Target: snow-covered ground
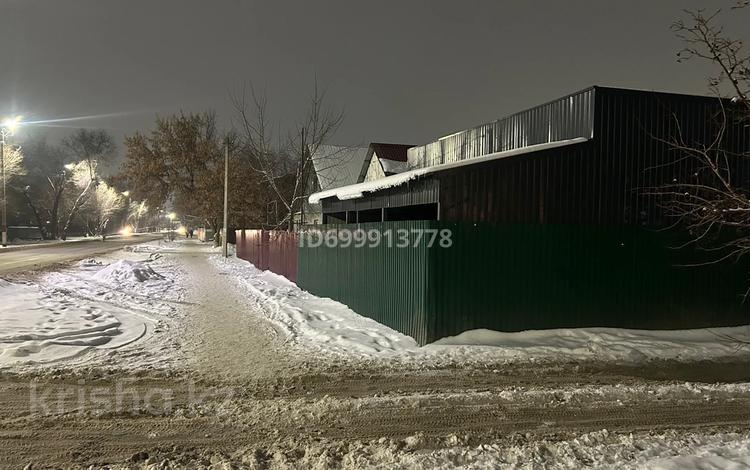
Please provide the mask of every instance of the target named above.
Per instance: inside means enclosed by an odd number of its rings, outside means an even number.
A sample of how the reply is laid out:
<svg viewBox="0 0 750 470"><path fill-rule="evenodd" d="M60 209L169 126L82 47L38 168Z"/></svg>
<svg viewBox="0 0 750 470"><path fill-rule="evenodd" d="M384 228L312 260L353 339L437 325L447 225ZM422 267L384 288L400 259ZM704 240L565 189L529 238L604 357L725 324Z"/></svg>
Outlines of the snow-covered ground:
<svg viewBox="0 0 750 470"><path fill-rule="evenodd" d="M506 333L476 330L421 347L411 338L356 313L338 302L313 296L282 277L256 268L237 258L224 259L211 248L191 241L158 242L137 245L34 277L0 280L0 371L29 371L44 378L48 369L113 367L114 372L150 369L231 372L243 380L222 382L224 374L202 375L208 384L236 384L242 391L230 399L202 400L180 407L156 425L153 416L128 415L128 426L143 426L134 435L149 434L154 426L170 430L161 441L154 430L153 445L137 443L152 454L144 468L183 468L197 462L214 464L215 468L543 468L744 468L750 466L750 431L721 421L750 401L750 384L632 380L548 381L531 374L523 380L502 373L502 364L551 362L565 375L571 362L590 360L638 364L654 359L721 360L747 357L742 345L750 340L746 327L664 332L597 328ZM279 438L270 447L233 450L231 454L214 453L227 442L241 442L260 423L271 423ZM36 416L67 434L67 426L97 426L103 440L116 447L121 437L110 433L113 424L82 414L82 419ZM227 432L220 445L210 448L209 433L200 427L191 445L206 445L205 450L177 448L171 433L190 433L200 425L189 422L197 416L219 424L211 432ZM21 418L4 421L25 433L28 406L15 410L12 402L0 411ZM523 426L503 434L474 421L479 417L495 417L486 422L506 426L514 419ZM282 361L261 365L278 353L307 361L302 368L290 368ZM627 422L634 409L646 416L660 414L652 432L637 419ZM181 382L190 374L175 374L174 381L158 379L158 387L172 386L177 393L188 386ZM676 406L699 416L691 421L671 412ZM436 381L408 381L417 373ZM487 381L461 383L474 374ZM705 429L704 415L719 425ZM383 434L372 433L373 425L384 426ZM318 439L310 430L329 430ZM347 439L348 426L360 436ZM517 370L545 369L521 364ZM106 380L118 380L128 373L108 376ZM124 468L138 467L131 461Z"/></svg>
<svg viewBox="0 0 750 470"><path fill-rule="evenodd" d="M562 469L595 468L607 469L624 468L657 469L740 469L750 467L750 436L747 432L710 434L669 432L649 434L623 435L602 430L581 435L569 440L525 440L521 437L516 444L499 443L470 446L463 444L460 436L449 436L439 449L430 449L422 436L416 435L401 441L382 440L378 442L353 443L343 446L343 468L464 469L502 468L514 469L539 468ZM326 457L330 457L330 451L324 446L311 446L305 449L302 466L308 465L312 468L326 468ZM279 453L276 461L281 464L284 460L283 454ZM279 468L300 468L299 461L296 466L279 466Z"/></svg>
<svg viewBox="0 0 750 470"><path fill-rule="evenodd" d="M719 328L673 331L657 331L598 328L564 329L507 333L484 330L473 330L421 347L410 337L358 314L339 302L311 295L283 277L267 271L260 271L244 260L214 255L211 260L221 271L227 273L247 294L256 307L283 332L292 344L321 356L418 364L426 366L440 366L460 364L482 364L515 361L540 362L596 360L623 363L639 363L653 359L685 361L735 359L748 355L744 345L750 342L750 327Z"/></svg>
<svg viewBox="0 0 750 470"><path fill-rule="evenodd" d="M158 453L141 466L114 466L110 468L193 468L197 462L211 462L212 468L325 469L333 468L352 469L409 469L416 470L439 469L577 469L581 468L675 470L744 469L750 467L750 432L701 433L672 431L649 433L619 434L602 430L582 434L566 439L549 438L529 439L519 435L502 442L469 446L462 436L450 435L437 442L418 433L403 439L383 438L371 441L322 441L304 444L298 442L280 443L268 449L252 448L235 452L230 455L209 452L181 451Z"/></svg>
<svg viewBox="0 0 750 470"><path fill-rule="evenodd" d="M118 352L136 347L136 351L142 351L144 347L157 350L166 346L151 337L170 325L178 311L177 306L184 296L181 270L175 260L166 260L157 252L170 249L161 242L154 242L148 245L136 245L103 257L83 260L63 270L44 274L39 279L15 281L0 280L0 369L10 367L18 369L24 366L54 363L65 360L68 364L73 359L86 353L85 364L98 359L123 367L143 365L134 352L130 350L126 361Z"/></svg>
<svg viewBox="0 0 750 470"><path fill-rule="evenodd" d="M358 314L339 302L309 294L279 275L257 269L246 261L233 257L225 259L216 253L209 255L213 266L243 293L253 313L260 314L274 325L286 343L285 347L297 348L318 359L375 362L391 366L438 367L458 365L489 365L513 362L564 362L594 360L633 364L653 360L720 360L746 358L750 352L744 346L750 342L750 327L719 328L676 331L653 331L604 328L567 329L505 333L483 330L474 330L421 347L410 337ZM101 357L122 358L120 352L131 349L164 351L158 357L163 361L173 339L164 335L148 341L138 341L178 326L188 286L180 261L180 243L160 241L132 246L97 259L84 260L60 271L47 273L34 280L0 282L0 368L14 365L47 363L76 357L87 351L95 351ZM145 358L132 360L142 364Z"/></svg>
<svg viewBox="0 0 750 470"><path fill-rule="evenodd" d="M738 359L749 355L744 345L750 343L750 327L720 328L678 331L653 331L604 328L568 329L503 333L484 330L468 331L421 348L412 338L358 314L339 302L311 295L281 276L257 269L246 261L233 257L226 259L211 253L210 260L245 296L250 307L273 324L289 346L324 360L371 361L392 366L436 367L458 365L489 365L513 362L564 362L592 360L625 363L639 363L653 359L669 359L682 361ZM0 367L47 363L74 358L89 350L111 362L122 359L123 351L128 351L128 360L117 364L124 367L157 359L137 358L137 352L160 350L159 361L175 357L166 345L175 343L166 334L151 336L177 327L188 287L179 256L181 244L160 241L132 246L96 259L84 260L60 271L47 273L33 280L0 282Z"/></svg>

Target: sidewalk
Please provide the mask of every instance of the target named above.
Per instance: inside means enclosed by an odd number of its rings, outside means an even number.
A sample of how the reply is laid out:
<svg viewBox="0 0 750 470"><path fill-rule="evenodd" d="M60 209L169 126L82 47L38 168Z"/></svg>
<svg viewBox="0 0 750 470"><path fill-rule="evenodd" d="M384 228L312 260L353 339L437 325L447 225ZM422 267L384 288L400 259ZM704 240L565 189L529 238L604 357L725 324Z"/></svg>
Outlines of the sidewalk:
<svg viewBox="0 0 750 470"><path fill-rule="evenodd" d="M183 263L188 274L189 303L187 309L183 348L192 359L191 363L198 373L214 379L231 382L248 382L297 374L299 363L284 346L285 339L252 303L208 258L217 255L209 246L196 240L180 240L181 250L169 254Z"/></svg>

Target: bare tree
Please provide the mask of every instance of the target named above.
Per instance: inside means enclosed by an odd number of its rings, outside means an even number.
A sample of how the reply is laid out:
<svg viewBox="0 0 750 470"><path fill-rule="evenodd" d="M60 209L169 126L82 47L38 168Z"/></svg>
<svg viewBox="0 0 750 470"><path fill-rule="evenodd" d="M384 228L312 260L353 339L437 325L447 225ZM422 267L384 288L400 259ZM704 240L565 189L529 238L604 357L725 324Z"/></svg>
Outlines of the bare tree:
<svg viewBox="0 0 750 470"><path fill-rule="evenodd" d="M685 9L686 20L682 19L673 23L672 29L678 37L684 42L685 46L678 54L678 63L694 59L706 60L717 66L719 74L709 77L709 87L714 94L719 97L726 96L723 86L729 84L733 102L740 102L744 106L746 114L750 115L750 102L747 97L750 90L750 57L744 49L742 40L735 39L726 35L723 26L717 25L716 20L722 10L708 14L703 10L691 11ZM742 8L750 4L749 2L739 3L736 8Z"/></svg>
<svg viewBox="0 0 750 470"><path fill-rule="evenodd" d="M717 96L720 108L717 129L710 142L686 141L678 122L676 131L671 138L664 140L678 156L669 164L684 168L680 179L676 178L671 183L644 190L646 194L656 196L666 213L674 218L675 224L687 228L693 236L686 245L698 245L702 248L715 253L709 263L719 262L729 258L737 258L750 253L750 189L748 183L735 174L738 164L749 157L749 149L730 149L726 142L730 126L745 127L750 119L750 102L747 97L750 90L750 57L744 49L742 41L729 37L722 26L716 24L720 11L708 14L703 10L685 12L686 18L673 23L672 30L686 45L678 54L678 61L705 60L717 67L717 73L709 78L708 88ZM738 3L737 8L747 7L748 1Z"/></svg>
<svg viewBox="0 0 750 470"><path fill-rule="evenodd" d="M259 174L266 183L283 209L285 216L278 222L279 226L286 225L288 230L293 230L295 214L302 210L303 202L310 189L310 176L315 170L312 160L319 150L335 133L343 121L343 111L334 112L327 107L325 93L320 90L316 82L303 120L293 126L293 131L282 141L279 135L279 142L274 146L267 109L267 97L256 93L251 86L249 103L245 93L238 97L233 98L239 117L239 147L247 156L253 171Z"/></svg>
<svg viewBox="0 0 750 470"><path fill-rule="evenodd" d="M4 155L2 155L4 168L5 183L8 184L11 180L18 176L23 176L26 172L23 163L23 155L20 147L7 144L5 144L3 151Z"/></svg>
<svg viewBox="0 0 750 470"><path fill-rule="evenodd" d="M40 231L42 238L47 239L58 237L58 228L63 199L63 194L69 182L70 172L65 165L67 155L60 147L49 145L46 140L42 139L27 143L24 148L26 173L23 177L17 179L19 186L13 188L22 195Z"/></svg>

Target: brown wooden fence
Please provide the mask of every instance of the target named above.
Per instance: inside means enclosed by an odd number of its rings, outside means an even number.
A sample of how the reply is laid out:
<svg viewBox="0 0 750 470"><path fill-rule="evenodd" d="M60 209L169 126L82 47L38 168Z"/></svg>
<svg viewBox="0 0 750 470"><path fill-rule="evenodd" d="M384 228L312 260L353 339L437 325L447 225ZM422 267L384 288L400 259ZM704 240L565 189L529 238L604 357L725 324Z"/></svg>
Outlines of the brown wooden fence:
<svg viewBox="0 0 750 470"><path fill-rule="evenodd" d="M258 269L267 270L283 276L293 282L297 281L298 253L298 247L299 241L298 234L284 231L252 230L236 230L236 253L239 258L249 261Z"/></svg>

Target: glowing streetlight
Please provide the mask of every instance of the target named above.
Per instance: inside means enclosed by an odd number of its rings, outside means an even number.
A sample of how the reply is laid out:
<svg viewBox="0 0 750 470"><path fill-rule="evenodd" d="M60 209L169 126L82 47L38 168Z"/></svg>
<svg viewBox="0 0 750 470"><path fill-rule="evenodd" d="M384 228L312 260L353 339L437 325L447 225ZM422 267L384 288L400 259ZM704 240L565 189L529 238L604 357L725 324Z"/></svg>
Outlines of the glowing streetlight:
<svg viewBox="0 0 750 470"><path fill-rule="evenodd" d="M0 124L0 178L2 178L2 220L1 225L2 233L0 242L3 247L7 246L8 235L7 220L7 212L6 179L4 153L4 147L6 138L13 135L22 122L20 116L16 116L16 117L4 119Z"/></svg>
<svg viewBox="0 0 750 470"><path fill-rule="evenodd" d="M0 128L2 128L3 134L12 135L18 128L21 124L22 120L21 116L15 116L17 117L3 119Z"/></svg>

